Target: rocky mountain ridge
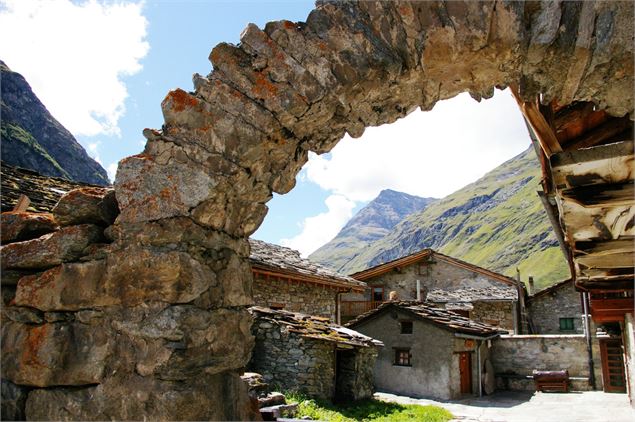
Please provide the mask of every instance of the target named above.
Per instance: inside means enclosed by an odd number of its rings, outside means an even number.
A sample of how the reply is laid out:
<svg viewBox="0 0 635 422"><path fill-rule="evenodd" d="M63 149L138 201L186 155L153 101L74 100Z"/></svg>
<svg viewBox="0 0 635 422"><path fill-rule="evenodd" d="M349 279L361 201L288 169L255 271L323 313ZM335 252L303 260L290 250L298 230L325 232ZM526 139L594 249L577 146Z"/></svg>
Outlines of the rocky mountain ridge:
<svg viewBox="0 0 635 422"><path fill-rule="evenodd" d="M388 189L385 189L374 199L349 220L333 240L324 245L310 255L310 259L319 262L328 262L331 267L336 268L343 267L351 258L351 253L355 254L371 243L387 235L391 229L408 215L422 210L437 199L433 198L424 198Z"/></svg>
<svg viewBox="0 0 635 422"><path fill-rule="evenodd" d="M42 174L97 185L106 185L110 183L105 169L88 155L72 134L55 119L33 92L30 86L23 76L11 70L4 62L0 61L1 93L1 115L0 126L2 143L1 154L2 161L10 165L36 171Z"/></svg>
<svg viewBox="0 0 635 422"><path fill-rule="evenodd" d="M345 242L347 238L355 238L355 233L343 233L310 256L319 263L331 266L346 274L352 273L428 248L513 277L519 267L523 281L530 275L534 276L537 287L546 286L568 277L568 268L536 191L540 189L540 168L532 146L524 152L502 164L473 183L444 198L434 201L420 211L407 215L385 234L354 250ZM356 229L364 231L363 226Z"/></svg>

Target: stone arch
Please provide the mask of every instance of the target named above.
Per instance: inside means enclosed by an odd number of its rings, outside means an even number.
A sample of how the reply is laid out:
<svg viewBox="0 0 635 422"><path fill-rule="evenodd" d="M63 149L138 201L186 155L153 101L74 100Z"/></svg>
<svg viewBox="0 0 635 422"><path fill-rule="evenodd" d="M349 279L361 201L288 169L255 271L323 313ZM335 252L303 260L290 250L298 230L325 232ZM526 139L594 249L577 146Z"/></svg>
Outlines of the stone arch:
<svg viewBox="0 0 635 422"><path fill-rule="evenodd" d="M629 2L319 2L303 24L285 21L268 23L263 30L250 24L242 34L240 45L218 44L209 55L214 69L208 76L194 75L194 91L172 90L161 104L165 120L162 130L144 130L147 144L143 153L121 161L114 188L122 213L108 230L113 242L105 258L61 266L45 280L40 279L18 303L45 311L73 313L73 318L99 321L105 339L89 337L86 344L91 352L106 343L108 348L86 356L87 361L100 364L98 372L87 374L81 388L66 389L54 373L29 384L30 362L42 353L64 359L70 348L57 347L54 324L44 324L37 334L27 330L28 352L37 356L20 357L3 345L3 364L16 368L9 377L13 382L48 388L29 393L26 416L49 419L141 419L246 419L253 416L237 375L248 359L252 344L246 307L252 300L247 238L264 219L272 192L290 192L309 151L327 152L347 133L358 138L366 127L394 122L419 107L428 111L438 101L468 90L476 100L492 96L494 87L516 84L521 96L528 99L540 94L544 101L592 101L616 116L633 111L633 9ZM94 282L78 286L80 277ZM81 288L81 295L68 293Z"/></svg>

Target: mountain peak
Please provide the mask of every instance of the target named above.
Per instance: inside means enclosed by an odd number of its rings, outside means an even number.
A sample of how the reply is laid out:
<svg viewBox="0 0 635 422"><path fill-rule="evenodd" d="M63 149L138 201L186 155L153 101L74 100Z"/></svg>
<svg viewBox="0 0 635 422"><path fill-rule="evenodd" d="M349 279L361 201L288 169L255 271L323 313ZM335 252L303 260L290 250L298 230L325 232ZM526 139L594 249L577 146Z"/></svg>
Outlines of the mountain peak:
<svg viewBox="0 0 635 422"><path fill-rule="evenodd" d="M2 142L1 157L2 161L10 165L36 171L47 176L60 177L79 182L101 185L109 185L107 173L103 167L90 157L69 131L60 124L50 113L33 92L30 86L23 76L11 70L4 62L0 60L1 84L1 116L0 126Z"/></svg>

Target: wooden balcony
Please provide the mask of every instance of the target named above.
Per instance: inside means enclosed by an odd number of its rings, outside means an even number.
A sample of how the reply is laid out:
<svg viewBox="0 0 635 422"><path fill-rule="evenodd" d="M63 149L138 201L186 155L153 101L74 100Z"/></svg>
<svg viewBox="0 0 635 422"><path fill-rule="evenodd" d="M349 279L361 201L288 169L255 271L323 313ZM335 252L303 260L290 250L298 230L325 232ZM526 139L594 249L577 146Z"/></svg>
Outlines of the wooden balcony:
<svg viewBox="0 0 635 422"><path fill-rule="evenodd" d="M340 311L342 317L356 317L356 316L369 311L376 308L384 302L382 301L342 301Z"/></svg>
<svg viewBox="0 0 635 422"><path fill-rule="evenodd" d="M591 294L590 306L592 317L596 322L604 322L623 319L625 313L629 312L633 312L634 306L634 299L632 295L632 291L628 292L622 292L614 294Z"/></svg>

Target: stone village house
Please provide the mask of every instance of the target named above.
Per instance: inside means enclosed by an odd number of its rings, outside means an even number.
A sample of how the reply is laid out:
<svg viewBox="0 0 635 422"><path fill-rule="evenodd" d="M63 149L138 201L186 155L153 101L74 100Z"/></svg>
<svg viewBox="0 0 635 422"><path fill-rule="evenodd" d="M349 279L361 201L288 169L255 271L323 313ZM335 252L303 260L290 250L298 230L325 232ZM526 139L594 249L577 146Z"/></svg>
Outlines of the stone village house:
<svg viewBox="0 0 635 422"><path fill-rule="evenodd" d="M431 397L439 399L456 399L467 395L482 394L483 385L490 393L494 385L494 371L488 362L491 340L499 336L504 331L499 328L471 320L451 311L429 304L413 301L389 301L349 322L347 326L384 343L376 362L374 372L375 385L377 390L418 397Z"/></svg>
<svg viewBox="0 0 635 422"><path fill-rule="evenodd" d="M381 342L344 327L332 323L329 319L298 313L259 307L251 307L250 312L254 318L252 329L255 339L255 344L249 366L249 370L261 373L268 384L287 390L295 390L316 398L344 400L356 400L371 397L374 391L373 378L373 368L379 349L383 346Z"/></svg>
<svg viewBox="0 0 635 422"><path fill-rule="evenodd" d="M425 249L419 252L352 274L351 277L367 283L370 287L362 294L348 294L344 296L342 304L343 317L350 318L375 307L387 300L390 291L396 292L398 299L427 301L456 312L473 320L500 327L511 332L520 332L522 300L524 299L524 290L514 279L437 252L431 249Z"/></svg>
<svg viewBox="0 0 635 422"><path fill-rule="evenodd" d="M360 294L367 288L366 283L359 281L301 257L299 252L292 249L253 239L250 240L251 251L250 262L254 277L253 296L255 305L276 309L281 309L329 318L333 321L339 321L339 309L340 299L343 293L354 292Z"/></svg>
<svg viewBox="0 0 635 422"><path fill-rule="evenodd" d="M580 292L576 291L572 279L568 279L557 283L537 292L533 293L533 279L529 279L530 293L527 303L531 332L537 334L584 334L582 301L580 296Z"/></svg>

